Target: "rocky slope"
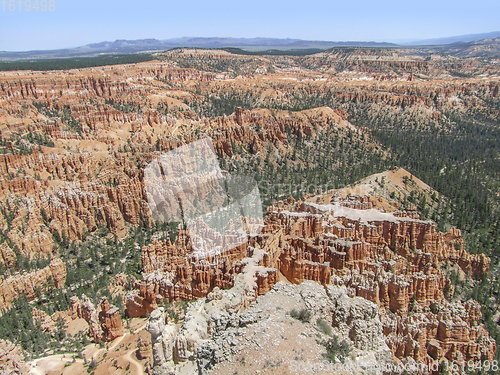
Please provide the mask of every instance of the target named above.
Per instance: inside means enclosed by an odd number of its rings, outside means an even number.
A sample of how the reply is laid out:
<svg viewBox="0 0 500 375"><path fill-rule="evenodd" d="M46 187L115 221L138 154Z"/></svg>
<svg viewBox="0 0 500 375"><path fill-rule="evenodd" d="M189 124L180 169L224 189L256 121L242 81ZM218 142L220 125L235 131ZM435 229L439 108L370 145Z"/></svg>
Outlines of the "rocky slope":
<svg viewBox="0 0 500 375"><path fill-rule="evenodd" d="M37 297L37 289L43 291L48 289L52 286L59 288L63 286L66 280L66 266L60 259L54 258L48 266L42 269L28 273L21 274L19 273L9 277L2 276L0 279L0 309L4 310L10 307L13 301L23 294L29 299L27 300L32 300Z"/></svg>
<svg viewBox="0 0 500 375"><path fill-rule="evenodd" d="M4 340L0 340L0 371L5 374L16 374L14 375L28 374L28 367L24 361L24 356L22 350L17 346L8 341Z"/></svg>
<svg viewBox="0 0 500 375"><path fill-rule="evenodd" d="M491 358L497 348L480 323L481 311L474 301L451 302L454 291L448 275L454 271L463 279L489 274L490 258L465 251L461 231L452 227L441 233L429 219L447 199L402 169L392 169L391 152L377 144L372 126L377 121L399 130L445 135L461 134L463 129L454 116L473 114L478 119L498 119L499 78L496 60L454 57L430 51L415 52L357 48L333 50L310 56L242 56L220 51L179 50L157 55L158 60L138 64L52 72L0 72L0 232L0 308L5 309L22 293L34 300L37 290L54 285L62 294L96 282L105 273L114 277L116 273L100 249L79 260L70 244L108 230L96 243L115 243L122 258L114 264L133 264L136 280L108 287L114 299L122 293L127 317L145 317L163 305L178 301L205 300L212 292L233 290L235 317L253 302L268 304L267 293L285 293L281 281L299 284L309 280L323 286L326 294L333 287L373 312L366 321L380 320L385 342L394 360L428 362L435 359ZM251 175L258 180L263 200L269 208L264 231L222 255L199 260L193 257L189 233L180 229L174 241L166 239L173 231L151 236L145 244L139 233L158 228L147 204L144 169L164 152L205 137L211 138L222 169ZM217 345L224 345L220 338L200 332L192 337L188 326L184 326L176 355L164 344L166 366L217 366ZM104 301L98 308L82 296L72 302L71 313L88 321L93 341L120 339L123 326L118 312ZM66 273L84 265L99 266L100 272L65 287ZM198 365L192 340L213 340ZM314 195L389 168L356 184L329 194ZM53 262L24 273L27 260L33 262L40 257ZM425 215L420 219L414 203L407 203L414 195L422 198ZM345 329L322 316L347 341ZM206 191L197 187L192 196L203 197ZM493 130L485 127L485 136L494 140ZM142 340L144 356L151 346ZM304 333L309 336L313 328L305 324ZM277 310L280 319L291 319ZM178 333L168 331L165 340ZM160 332L155 339L164 342Z"/></svg>
<svg viewBox="0 0 500 375"><path fill-rule="evenodd" d="M110 304L108 300L104 296L99 305L99 310L96 309L93 304L86 295L83 295L81 300L77 297L72 297L69 312L70 317L73 319L82 318L86 320L89 325L89 336L97 343L100 341L112 341L118 337L122 336L124 332L119 310L114 306Z"/></svg>
<svg viewBox="0 0 500 375"><path fill-rule="evenodd" d="M0 118L1 144L4 152L0 155L0 208L2 220L2 264L15 271L20 266L15 259L18 254L29 258L57 256L60 247L65 248L68 241L79 241L104 226L119 238L124 238L130 229L138 226L151 227L154 221L147 204L143 169L162 153L199 138L211 136L218 157L241 163L248 159L245 154L262 162L266 155L292 155L294 147L290 139L318 138L332 126L339 137L346 138L353 129L345 119L345 113L327 108L321 108L295 113L262 109L248 111L239 109L229 116L200 117L184 103L190 95L176 89L169 93L164 82L190 85L194 82L211 83L216 81L215 75L194 70L172 67L170 63L154 63L130 67L124 70L113 67L103 77L100 71L85 70L51 75L28 73L20 79L13 73L3 74L0 80L1 95ZM355 132L353 137L363 145L362 134ZM231 270L222 284L231 284ZM162 85L150 85L151 78Z"/></svg>
<svg viewBox="0 0 500 375"><path fill-rule="evenodd" d="M431 363L435 360L470 360L493 359L497 345L479 323L481 312L477 302L449 302L454 290L444 272L445 265L452 264L463 273L479 276L488 273L490 259L482 255L471 255L464 250L460 231L453 227L446 233L437 232L433 222L420 220L416 212L397 211L397 202L390 202L381 197L354 196L344 190L310 197L304 201L286 200L269 207L263 232L249 240L246 246L222 255L220 259L211 258L198 262L190 260L181 244L185 239L185 233L178 237L178 243L157 243L143 248L143 265L147 273L139 284L139 294L132 293L127 304L131 313L146 312L157 300L195 299L207 295L206 303L215 298L212 290L229 287L239 288L230 282L240 271L252 278L246 297L254 300L261 295L267 295L280 278L299 285L306 280L314 281L332 295L332 284L348 298L361 297L360 301L370 301L380 320L380 328L393 359L409 363ZM346 318L337 312L315 317L323 320L328 315L333 328L340 327ZM211 365L197 363L203 367L209 367L225 356L212 351L225 350L212 343ZM251 270L242 266L248 263L248 253L258 260L258 269ZM204 334L196 340L215 340L224 347L225 339L219 341ZM342 332L350 332L352 344L356 347L355 334L345 327ZM392 207L392 211L378 210L377 206ZM190 349L192 359L195 352Z"/></svg>
<svg viewBox="0 0 500 375"><path fill-rule="evenodd" d="M385 342L377 306L359 297L348 297L345 287L330 286L326 289L316 282L307 281L299 285L288 285L280 281L265 295L260 297L241 313L243 289L237 285L228 291L214 289L206 298L198 300L189 307L184 323L179 330L171 323L165 322L166 316L162 307L154 311L147 326L152 335L155 364L153 373L161 374L172 373L188 367L186 361L195 361L198 372L205 373L209 370L219 374L240 373L280 373L297 363L298 354L301 361L322 363L325 350L321 343L328 340L330 334L323 333L314 322L321 320L334 327L333 333L343 340L347 340L352 348L351 355L361 361L370 360L384 362L391 360L391 353ZM289 316L293 308L306 309L310 312L310 324L304 324ZM342 319L334 320L342 314Z"/></svg>
<svg viewBox="0 0 500 375"><path fill-rule="evenodd" d="M244 153L265 155L269 145L292 152L292 145L287 145L291 134L304 138L313 137L331 122L341 128L348 128L346 111L323 108L294 113L272 110L235 111L233 115L203 118L216 103L210 96L222 98L225 94L236 97L251 96L250 105L294 107L310 100L309 107L322 97L323 102L313 106L337 103L382 103L398 108L416 107L420 117L439 118L442 107L466 108L480 105L484 96L498 97L498 80L492 79L487 82L471 78L464 81L446 78L440 61L429 61L388 50L342 49L306 58L262 57L245 57L226 53L211 55L189 51L166 54L161 62L48 74L32 72L16 73L2 73L0 84L2 103L0 110L2 141L7 152L1 156L0 168L4 177L0 185L5 199L1 210L15 212L12 216L4 217L4 235L24 253L50 253L53 249L53 234L62 239L79 240L103 224L120 237L125 236L127 224L149 223L151 218L144 204L143 177L140 171L155 156L153 151L167 151L183 143L199 138L202 134L212 136L219 157L229 158L245 149ZM249 75L236 79L235 88L229 91L229 78L198 69L177 67L193 60L205 62L223 62L228 59L243 67L251 61L256 67ZM346 73L345 62L354 63L348 76L333 76L328 61L335 61L342 65L342 74ZM412 74L419 72L435 79L400 80L401 68ZM388 64L400 72L373 85L371 80L386 74L382 64ZM275 67L280 73L268 76L257 72L262 65ZM454 70L467 71L466 65L480 63L460 61ZM368 71L358 64L374 64ZM469 69L489 69L486 65ZM297 67L297 73L284 66ZM27 152L31 155L18 155Z"/></svg>

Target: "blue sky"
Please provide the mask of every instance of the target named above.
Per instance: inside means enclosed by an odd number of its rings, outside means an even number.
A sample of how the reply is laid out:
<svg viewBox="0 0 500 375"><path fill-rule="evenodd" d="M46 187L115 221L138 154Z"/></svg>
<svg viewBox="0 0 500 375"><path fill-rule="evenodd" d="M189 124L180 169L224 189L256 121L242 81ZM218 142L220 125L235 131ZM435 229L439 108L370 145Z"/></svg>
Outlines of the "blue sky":
<svg viewBox="0 0 500 375"><path fill-rule="evenodd" d="M18 0L12 0L16 6L16 11L8 11L9 0L5 0L6 11L0 1L0 50L15 51L37 49L52 49L78 46L107 40L152 38L163 39L186 36L255 37L270 37L341 41L349 40L368 41L393 41L451 36L500 30L500 1L435 1L423 0L411 2L405 1L365 1L344 2L312 0L302 2L259 0L248 2L220 0L204 0L171 1L147 0L137 1L55 0L54 12L24 11L25 0L21 0L24 9L20 12Z"/></svg>

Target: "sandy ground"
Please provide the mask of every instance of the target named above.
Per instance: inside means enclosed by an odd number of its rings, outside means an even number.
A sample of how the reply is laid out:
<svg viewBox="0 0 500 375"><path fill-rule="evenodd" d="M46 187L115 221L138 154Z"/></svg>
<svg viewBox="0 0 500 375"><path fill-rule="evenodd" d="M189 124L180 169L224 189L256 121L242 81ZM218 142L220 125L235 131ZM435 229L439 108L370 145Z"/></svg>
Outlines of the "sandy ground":
<svg viewBox="0 0 500 375"><path fill-rule="evenodd" d="M146 360L138 360L136 356L136 343L140 334L148 334L144 329L148 319L131 319L129 328L125 328L125 334L122 336L107 344L102 348L95 344L91 344L86 347L83 352L88 362L92 359L96 361L98 365L94 372L95 375L120 374L143 375ZM87 368L83 359L75 358L79 353L67 353L44 357L33 361L27 364L30 368L29 374L38 375L88 375ZM68 328L73 332L77 332L85 325L78 320L74 320Z"/></svg>
<svg viewBox="0 0 500 375"><path fill-rule="evenodd" d="M305 200L321 204L329 204L333 195L339 195L345 199L348 195L371 196L370 201L375 209L382 210L386 212L392 212L399 209L398 197L402 197L409 194L413 191L425 194L428 205L435 205L431 197L435 193L439 198L439 193L418 178L401 167L391 170L371 175L355 183L344 188L334 190L326 194L319 196L313 196ZM391 194L395 194L395 198L391 198ZM408 182L405 185L405 176Z"/></svg>
<svg viewBox="0 0 500 375"><path fill-rule="evenodd" d="M243 349L233 356L216 365L210 374L223 375L246 374L250 375L259 374L267 374L271 375L280 374L286 375L311 373L318 374L342 374L343 372L320 371L319 365L324 361L323 355L327 351L319 342L327 337L320 334L315 323L309 324L304 324L289 316L289 312L293 309L299 309L304 307L300 296L281 295L277 294L266 298L261 298L258 303L254 303L249 308L262 316L258 323L249 325L245 328L240 330L239 340L244 342ZM308 364L319 366L316 371L307 371ZM299 366L304 371L300 371Z"/></svg>

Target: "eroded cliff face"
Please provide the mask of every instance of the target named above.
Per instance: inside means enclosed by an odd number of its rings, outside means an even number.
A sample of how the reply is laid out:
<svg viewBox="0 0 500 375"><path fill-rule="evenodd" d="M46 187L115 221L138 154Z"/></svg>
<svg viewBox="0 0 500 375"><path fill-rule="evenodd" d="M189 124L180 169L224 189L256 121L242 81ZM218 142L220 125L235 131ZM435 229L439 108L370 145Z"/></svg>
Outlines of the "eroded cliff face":
<svg viewBox="0 0 500 375"><path fill-rule="evenodd" d="M112 341L116 338L122 336L124 332L121 321L120 312L117 307L111 305L107 299L103 298L100 304L101 310L99 313L99 319L103 332L103 340L108 341Z"/></svg>
<svg viewBox="0 0 500 375"><path fill-rule="evenodd" d="M59 259L53 258L49 266L39 270L21 274L21 272L12 276L1 276L0 281L0 309L4 310L10 307L13 301L24 294L28 300L34 300L37 296L37 289L43 291L47 290L52 286L59 288L63 286L66 280L66 265Z"/></svg>
<svg viewBox="0 0 500 375"><path fill-rule="evenodd" d="M10 374L21 375L28 374L29 370L28 366L24 363L24 355L20 347L6 340L0 340L0 371L5 374Z"/></svg>
<svg viewBox="0 0 500 375"><path fill-rule="evenodd" d="M91 300L83 293L81 301L78 297L72 297L68 313L72 319L82 318L86 320L89 325L89 336L97 343L100 341L112 341L118 337L123 336L124 332L119 310L115 306L110 304L107 298L103 297L99 304L98 309L96 309Z"/></svg>
<svg viewBox="0 0 500 375"><path fill-rule="evenodd" d="M106 117L100 120L109 125L106 133L115 135L110 141L101 139L101 133L94 129L80 135L70 144L56 132L49 137L58 141L54 147L30 145L30 155L0 155L0 171L4 177L0 181L0 194L3 198L0 206L4 219L4 235L24 253L30 256L42 253L46 256L54 251L54 240L82 240L86 234L104 226L120 238L126 236L128 226L153 225L153 219L147 203L143 169L162 153L198 139L203 135L212 137L215 150L220 158L232 158L236 153L233 147L248 149L251 154L255 154L269 145L292 152L287 140L287 133L302 137L314 137L316 133L332 124L344 132L348 124L337 112L325 107L292 115L286 111L272 112L268 110L238 111L233 115L207 119L191 118L189 113L180 113L176 119L152 111L144 116L156 119L151 127L148 122L137 129L133 117L138 115ZM76 104L69 106L68 111L82 122L94 115ZM34 133L45 132L39 123L23 127L18 131ZM10 128L2 136L6 137L14 130ZM203 196L204 192L199 190L196 195ZM181 134L180 129L190 128ZM170 136L164 136L168 130Z"/></svg>
<svg viewBox="0 0 500 375"><path fill-rule="evenodd" d="M152 225L153 221L145 200L143 168L160 153L209 135L219 157L241 161L245 156L266 157L278 149L287 155L287 163L301 169L310 167L309 161L294 161L290 137L312 141L327 128L335 127L337 139L352 143L356 139L375 153L383 151L363 131L352 126L348 121L344 103L375 103L370 110L376 111L378 102L395 109L409 108L421 119L439 119L443 108L463 110L480 106L484 98L499 96L499 81L474 78L459 80L449 76L448 69L491 75L492 67L478 61L433 55L428 59L403 51L383 51L370 49L348 50L342 49L307 57L236 56L222 51L207 52L180 50L158 55L158 61L131 65L53 72L10 72L0 74L0 126L2 154L0 158L0 202L3 235L25 255L48 257L56 251L55 241L82 240L86 234L104 226L122 239L130 226ZM238 108L231 114L212 113L210 97L239 97L247 107L263 107L250 110ZM299 263L318 279L328 279L326 268ZM241 74L238 78L230 71L212 72L219 63L223 68L238 64ZM12 253L2 251L0 263L15 269ZM338 108L323 107L318 98L331 98ZM484 266L471 260L462 260L468 263L472 274ZM301 111L295 109L304 105L300 98L311 101L305 107L318 107ZM222 288L229 281L213 281ZM294 108L293 112L267 108Z"/></svg>
<svg viewBox="0 0 500 375"><path fill-rule="evenodd" d="M480 306L474 301L452 303L447 300L454 291L443 270L445 265L458 267L463 274L480 276L488 272L490 259L482 255L471 255L464 250L460 231L454 227L445 233L437 232L434 222L419 220L416 212L400 212L393 206L393 212L383 212L373 208L370 197L331 194L328 202L322 197L311 197L304 201L286 200L269 207L262 233L251 238L246 244L218 257L197 260L189 257L188 233L180 231L176 243L172 244L168 241L155 243L142 249L142 262L146 273L127 303L131 315L144 314L152 308L156 296L165 300L193 299L205 296L214 288L233 287L232 281L237 274L244 271L245 257L259 255L258 265L267 269L253 273L252 299L267 293L281 278L297 285L308 279L325 286L330 285L345 287L348 295L361 297L374 303L379 309L386 342L395 358L427 363L435 359L492 359L497 346L479 323Z"/></svg>
<svg viewBox="0 0 500 375"><path fill-rule="evenodd" d="M496 350L496 345L478 320L481 316L479 303L471 300L465 303L451 303L445 300L440 300L433 303L430 311L420 306L413 309L412 313L404 317L400 317L390 314L382 314L381 317L386 341L394 356L399 358L406 357L411 357L417 362L428 363L432 360L437 360L445 358L451 361L465 361L469 359L477 360L481 359L491 359Z"/></svg>
<svg viewBox="0 0 500 375"><path fill-rule="evenodd" d="M304 57L278 56L274 57L238 56L221 51L201 51L178 50L158 55L159 61L132 65L54 72L22 72L0 73L0 225L3 237L0 246L0 265L14 272L18 268L16 252L28 257L39 256L58 258L58 242L79 241L102 226L122 240L131 227L154 225L145 197L143 169L162 153L209 135L218 156L230 165L269 158L268 163L306 176L311 167L331 162L318 155L318 159L296 160L292 140L302 140L304 147L315 147L328 129L339 144L338 153L353 154L353 159L387 153L370 138L370 133L349 123L347 109L351 115L364 108L367 113L377 113L383 105L391 115L404 112L408 122L440 127L447 111L465 112L488 109L489 115L498 117L499 109L483 104L499 97L498 68L488 62L431 55L426 58L388 50L340 50ZM479 323L480 309L472 302L453 304L445 300L454 292L442 268L448 263L464 274L479 276L488 272L490 260L483 255L471 255L464 250L460 231L454 228L439 234L433 223L420 220L414 210L382 216L370 210L381 207L394 212L398 205L362 193L360 197L312 197L304 201L287 200L270 207L263 232L227 253L199 260L191 256L193 249L188 232L179 231L175 243L156 241L142 249L143 278L135 282L125 299L128 317L147 316L164 302L205 298L215 291L234 289L238 277L244 276L245 294L240 309L272 290L279 280L297 284L307 280L344 289L349 298L362 297L377 307L388 347L395 358L427 361L431 358L491 358L496 348ZM65 266L60 260L50 266L29 274L4 277L0 284L0 308L6 308L21 292L33 299L35 290L52 280L57 288L65 284ZM94 307L88 298L72 301L71 314L88 320L93 340L111 340L121 333L121 321L111 306ZM186 335L178 341L176 356L182 360L194 354ZM229 97L248 109L218 107L217 101ZM213 72L214 67L236 65L241 68L239 76L233 71ZM345 152L348 145L358 146L367 153ZM460 72L471 77L459 79L452 72ZM248 168L261 168L260 163L248 164ZM193 195L199 197L206 193L202 188ZM218 292L208 298L220 298Z"/></svg>
<svg viewBox="0 0 500 375"><path fill-rule="evenodd" d="M161 56L160 62L42 74L35 72L4 73L0 76L1 120L0 130L6 153L0 157L1 182L2 210L13 212L4 234L24 253L50 253L53 249L53 233L62 239L80 240L99 226L106 226L120 237L126 235L126 225L151 224L151 218L144 201L142 168L155 157L156 151L166 151L200 138L201 134L211 136L219 157L239 157L241 148L251 155L266 152L268 145L291 152L288 140L290 134L307 139L333 124L338 128L357 130L348 123L346 110L324 107L292 112L260 108L251 110L236 109L233 114L221 116L201 115L197 111L207 97L225 95L232 85L235 94L251 96L253 102L266 106L293 107L295 98L326 97L338 103L380 103L397 109L411 107L422 119L442 117L441 108L456 107L462 111L480 104L480 97L499 97L499 82L473 79L462 81L450 79L445 73L448 68L489 72L490 68L477 62L443 58L429 59L399 51L337 50L303 58L281 57L245 57L216 52L209 54L192 51L170 52ZM176 65L210 66L217 62L225 65L229 60L242 66L242 77L229 81L228 71L217 74L193 68L180 68ZM418 73L430 79L400 79L401 71L408 71L408 78ZM273 65L277 73L262 75ZM381 150L367 139L366 144ZM341 67L342 73L331 76ZM346 65L350 67L349 75L345 73ZM378 81L374 88L370 80ZM32 155L23 155L28 149Z"/></svg>
<svg viewBox="0 0 500 375"><path fill-rule="evenodd" d="M190 69L181 69L152 64L103 77L95 72L84 71L74 74L50 76L30 74L20 80L7 75L0 77L2 104L0 111L1 144L6 148L0 157L0 198L1 228L6 241L1 244L0 264L16 271L16 252L26 257L58 257L58 245L84 240L87 234L105 226L119 239L124 238L130 229L141 225L151 227L154 223L145 194L144 168L164 152L206 136L212 137L214 148L220 158L241 158L236 149L245 149L253 155L265 152L270 146L292 152L292 146L288 142L289 133L301 138L313 137L325 128L332 126L338 128L340 137L347 137L348 124L342 114L329 108L322 108L291 114L287 111L251 110L238 109L233 115L201 118L179 101L175 92L167 95L164 101L157 98L165 89L158 90L146 83L149 78L181 83L193 81L213 82L215 76ZM245 247L232 250L233 256L213 274L209 265L192 265L184 256L191 250L188 240L184 245L153 244L151 250L155 255L148 266L148 257L143 257L144 270L148 273L157 269L163 272L175 272L174 277L162 284L144 280L135 297L127 298L130 316L143 315L157 305L151 290L169 301L191 299L206 295L215 286L225 289L232 286L234 275L241 272L242 265L233 264L233 260L241 260L248 255ZM34 287L42 287L45 280L35 276L32 281L8 280L4 294L5 307L23 290L31 299ZM259 294L270 289L278 277L271 271L258 274ZM175 115L162 111L163 105L177 108ZM196 196L204 196L203 186L197 186ZM134 307L133 298L138 299L137 306L150 305L145 309ZM177 259L165 263L164 256ZM158 267L157 262L163 262L167 267ZM191 277L196 280L194 288L191 282ZM22 282L30 285L21 287Z"/></svg>

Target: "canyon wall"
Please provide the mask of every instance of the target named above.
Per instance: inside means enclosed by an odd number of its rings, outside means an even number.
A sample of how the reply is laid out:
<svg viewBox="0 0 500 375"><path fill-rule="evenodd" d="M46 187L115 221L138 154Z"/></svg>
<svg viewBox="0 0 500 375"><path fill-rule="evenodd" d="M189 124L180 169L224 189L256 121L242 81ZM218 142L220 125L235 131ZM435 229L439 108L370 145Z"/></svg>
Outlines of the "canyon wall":
<svg viewBox="0 0 500 375"><path fill-rule="evenodd" d="M454 227L445 233L438 232L434 223L417 219L414 212L382 212L373 208L368 197L348 196L345 200L334 196L329 204L318 204L319 199L311 198L306 201L283 201L269 207L262 233L250 238L246 244L219 256L198 261L189 257L188 233L180 231L176 242L172 244L168 241L154 243L142 249L143 268L147 272L138 284L138 292L133 292L126 304L132 317L149 312L156 296L169 301L204 297L214 288L230 288L235 275L244 271L244 258L260 251L259 265L267 268L270 272L254 273L254 298L270 290L280 277L296 284L310 279L326 286L330 284L345 287L349 295L363 297L379 307L387 344L395 358L411 358L415 361L429 363L433 359L492 359L496 350L496 344L479 323L480 307L476 302L447 302L454 290L444 272L445 265L458 267L464 275L480 276L488 272L490 260L482 254L473 255L464 250L460 231Z"/></svg>

